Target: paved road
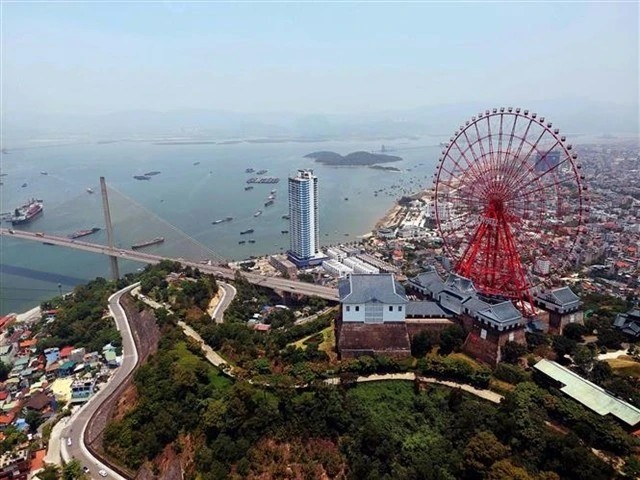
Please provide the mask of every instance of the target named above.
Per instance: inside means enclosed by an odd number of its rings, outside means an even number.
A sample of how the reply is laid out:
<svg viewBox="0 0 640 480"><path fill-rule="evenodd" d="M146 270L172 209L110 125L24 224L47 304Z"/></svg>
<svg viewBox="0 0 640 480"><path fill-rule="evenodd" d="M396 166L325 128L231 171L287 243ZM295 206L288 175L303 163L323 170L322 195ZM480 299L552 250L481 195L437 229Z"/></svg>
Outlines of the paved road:
<svg viewBox="0 0 640 480"><path fill-rule="evenodd" d="M123 354L122 365L116 369L111 379L104 385L100 391L91 398L69 421L66 427L62 429L61 453L65 461L72 457L78 459L83 466L89 467L91 478L99 479L98 472L101 468L108 473L107 478L123 480L126 479L98 461L87 449L84 443L84 432L91 417L101 406L103 402L124 380L134 369L138 361L138 355L128 321L124 311L119 303L120 297L138 285L134 284L117 292L109 298L109 309L122 336L123 348ZM71 445L68 445L68 439L71 439Z"/></svg>
<svg viewBox="0 0 640 480"><path fill-rule="evenodd" d="M202 272L211 273L226 279L233 280L237 271L229 268L215 265L208 265L179 258L169 258L132 250L113 248L107 246L46 234L38 234L31 232L4 228L0 228L0 236L8 236L20 239L41 242L46 242L54 245L136 261L151 264L155 264L165 259L179 262L184 265L194 268L199 268ZM315 296L333 301L339 301L337 289L329 287L325 287L294 280L286 279L279 277L267 277L253 273L241 273L251 283L273 289L293 293L309 296ZM10 229L15 233L9 233Z"/></svg>
<svg viewBox="0 0 640 480"><path fill-rule="evenodd" d="M426 377L418 376L412 372L404 372L406 373L388 374L375 374L367 376L358 376L355 382L359 383L377 381L389 381L396 380L415 381L417 377L422 382L437 384L446 386L452 388L457 388L494 403L500 403L504 396L490 390L484 389L478 389L470 385L451 381L442 380L431 377ZM325 383L334 384L336 385L340 383L340 378L325 379Z"/></svg>
<svg viewBox="0 0 640 480"><path fill-rule="evenodd" d="M217 324L218 323L223 323L224 319L224 313L235 297L237 293L236 288L232 285L227 283L221 282L217 282L217 283L221 290L220 291L222 295L211 315L211 318L215 320Z"/></svg>

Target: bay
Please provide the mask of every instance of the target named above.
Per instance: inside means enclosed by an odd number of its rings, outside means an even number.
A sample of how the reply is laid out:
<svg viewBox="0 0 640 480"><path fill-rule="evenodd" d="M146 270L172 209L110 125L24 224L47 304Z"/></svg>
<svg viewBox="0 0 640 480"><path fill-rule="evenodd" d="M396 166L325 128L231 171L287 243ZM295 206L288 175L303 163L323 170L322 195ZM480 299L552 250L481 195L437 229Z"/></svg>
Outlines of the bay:
<svg viewBox="0 0 640 480"><path fill-rule="evenodd" d="M79 229L102 227L101 231L82 240L105 244L106 240L98 179L102 175L116 192L109 192L116 243L123 248L159 236L165 237L165 243L148 248L148 252L177 257L206 259L208 252L185 240L178 230L227 259L234 260L286 251L290 238L281 232L290 228L282 216L288 213L287 178L298 169L313 168L319 179L320 240L323 245L352 241L371 230L376 222L401 195L430 187L440 148L436 138L354 141L161 145L150 141L122 141L110 143L80 143L64 145L26 145L9 149L9 154L3 154L0 193L0 211L8 212L31 197L44 199L44 214L21 229L67 235ZM109 264L105 257L54 246L2 237L0 248L0 314L28 309L43 300L73 287L70 279L84 280L109 275ZM402 157L403 161L391 164L402 172L392 172L364 167L335 167L318 164L303 155L321 149L345 154L356 151L379 151L383 143L390 154ZM255 184L253 190L245 191L248 168L268 170L265 175L281 178L279 184ZM121 261L121 272L134 271L142 265ZM37 271L61 275L65 283L52 281L52 277L38 277ZM160 170L149 181L138 181L132 176ZM275 204L268 207L263 206L272 189L276 190ZM240 236L239 232L251 228L256 231L252 236ZM233 221L212 225L213 221L232 216ZM239 245L237 241L255 239L256 243ZM264 211L259 217L253 217L257 210ZM27 274L22 269L32 270L37 274Z"/></svg>

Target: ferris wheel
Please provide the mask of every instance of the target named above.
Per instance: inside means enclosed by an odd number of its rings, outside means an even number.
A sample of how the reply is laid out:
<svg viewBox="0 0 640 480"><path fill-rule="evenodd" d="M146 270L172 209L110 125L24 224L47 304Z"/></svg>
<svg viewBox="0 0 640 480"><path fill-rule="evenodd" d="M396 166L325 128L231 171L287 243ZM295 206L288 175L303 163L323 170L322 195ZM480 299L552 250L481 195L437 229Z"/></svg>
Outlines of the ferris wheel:
<svg viewBox="0 0 640 480"><path fill-rule="evenodd" d="M485 295L512 300L525 315L533 314L532 289L556 275L573 263L579 253L587 208L586 186L576 154L557 128L536 113L509 107L484 111L473 117L458 129L442 151L435 176L435 210L437 226L447 253L455 263L455 272L472 280L477 289Z"/></svg>

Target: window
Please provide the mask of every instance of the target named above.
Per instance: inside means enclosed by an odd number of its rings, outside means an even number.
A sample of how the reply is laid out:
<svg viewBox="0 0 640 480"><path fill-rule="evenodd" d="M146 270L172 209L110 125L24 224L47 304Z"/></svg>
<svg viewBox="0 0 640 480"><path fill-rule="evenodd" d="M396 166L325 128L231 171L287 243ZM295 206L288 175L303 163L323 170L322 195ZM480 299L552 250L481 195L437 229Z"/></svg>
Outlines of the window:
<svg viewBox="0 0 640 480"><path fill-rule="evenodd" d="M509 332L508 340L513 342L515 337L513 332L511 332L510 334Z"/></svg>
<svg viewBox="0 0 640 480"><path fill-rule="evenodd" d="M393 310L393 306L389 306L388 308L391 313Z"/></svg>
<svg viewBox="0 0 640 480"><path fill-rule="evenodd" d="M480 336L482 339L486 339L487 335L487 331L485 329L481 329L481 333Z"/></svg>
<svg viewBox="0 0 640 480"><path fill-rule="evenodd" d="M350 306L346 306L346 311L349 312L350 312Z"/></svg>
<svg viewBox="0 0 640 480"><path fill-rule="evenodd" d="M359 312L360 308L359 306L355 306L355 311L358 312Z"/></svg>
<svg viewBox="0 0 640 480"><path fill-rule="evenodd" d="M398 311L400 311L401 312L403 307L402 306L398 306Z"/></svg>

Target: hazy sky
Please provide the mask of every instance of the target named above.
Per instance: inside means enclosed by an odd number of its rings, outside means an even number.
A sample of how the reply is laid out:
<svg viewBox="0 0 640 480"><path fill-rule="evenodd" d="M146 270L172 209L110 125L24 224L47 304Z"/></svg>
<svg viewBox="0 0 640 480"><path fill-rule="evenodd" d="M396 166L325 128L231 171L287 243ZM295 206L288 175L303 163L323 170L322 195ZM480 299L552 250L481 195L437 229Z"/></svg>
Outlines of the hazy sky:
<svg viewBox="0 0 640 480"><path fill-rule="evenodd" d="M179 108L206 108L250 112L284 111L329 113L397 109L471 101L501 104L520 99L525 101L577 97L628 105L638 103L638 3L540 3L376 4L358 3L299 4L293 3L229 4L169 2L147 3L2 3L2 83L4 112L106 112L135 109L168 110Z"/></svg>

